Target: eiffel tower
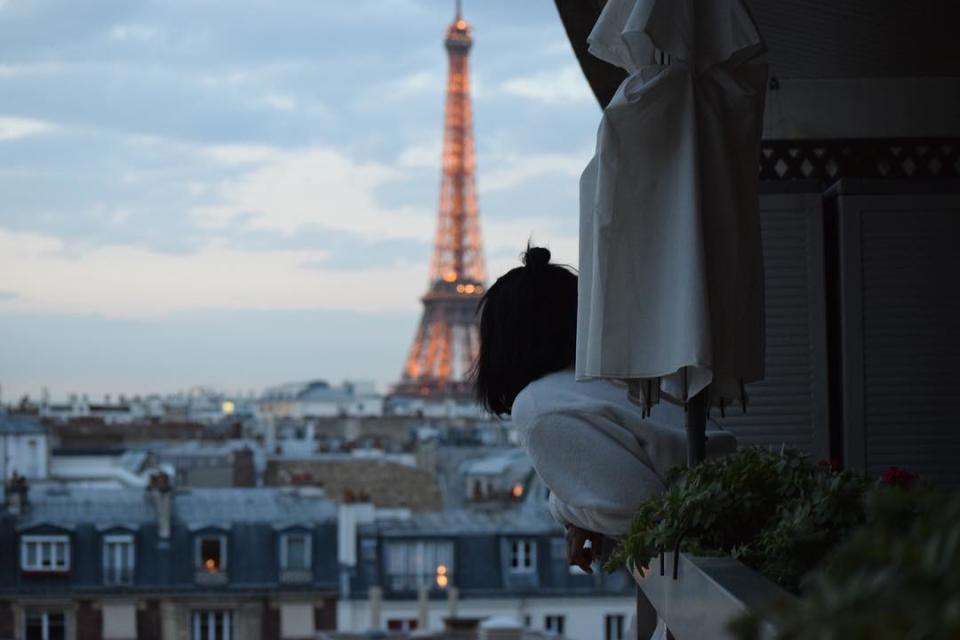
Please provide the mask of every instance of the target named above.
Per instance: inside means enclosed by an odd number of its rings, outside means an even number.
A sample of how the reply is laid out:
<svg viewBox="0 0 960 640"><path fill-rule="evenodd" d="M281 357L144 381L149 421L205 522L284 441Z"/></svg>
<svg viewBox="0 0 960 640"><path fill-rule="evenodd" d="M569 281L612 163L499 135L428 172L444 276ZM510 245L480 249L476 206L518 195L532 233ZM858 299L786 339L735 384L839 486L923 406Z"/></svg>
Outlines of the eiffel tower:
<svg viewBox="0 0 960 640"><path fill-rule="evenodd" d="M486 277L479 224L475 182L475 156L469 83L468 55L472 44L470 26L463 18L459 0L454 21L447 30L445 42L449 62L446 98L441 183L438 222L427 293L422 297L423 313L405 364L401 382L394 388L394 393L435 398L467 396L470 391L467 375L477 354L479 341L476 313L476 306L484 290Z"/></svg>

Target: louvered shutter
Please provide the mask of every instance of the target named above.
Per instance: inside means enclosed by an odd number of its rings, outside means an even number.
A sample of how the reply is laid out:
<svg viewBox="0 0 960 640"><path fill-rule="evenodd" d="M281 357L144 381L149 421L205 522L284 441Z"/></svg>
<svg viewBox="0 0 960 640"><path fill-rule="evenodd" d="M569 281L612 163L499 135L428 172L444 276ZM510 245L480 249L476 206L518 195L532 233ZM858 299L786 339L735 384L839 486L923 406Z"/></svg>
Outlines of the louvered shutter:
<svg viewBox="0 0 960 640"><path fill-rule="evenodd" d="M852 181L835 188L840 219L845 453L847 464L877 475L892 464L922 474L937 484L960 486L960 300L960 193L930 193L930 186L904 182ZM906 189L923 189L925 193L904 194Z"/></svg>
<svg viewBox="0 0 960 640"><path fill-rule="evenodd" d="M817 460L827 457L828 450L825 298L824 289L822 195L817 183L772 184L767 188L809 188L804 192L762 194L760 198L765 274L766 375L764 380L747 386L749 402L746 414L738 407L729 408L724 419L712 413L719 423L736 435L741 446L757 445L778 447L784 445L801 448Z"/></svg>

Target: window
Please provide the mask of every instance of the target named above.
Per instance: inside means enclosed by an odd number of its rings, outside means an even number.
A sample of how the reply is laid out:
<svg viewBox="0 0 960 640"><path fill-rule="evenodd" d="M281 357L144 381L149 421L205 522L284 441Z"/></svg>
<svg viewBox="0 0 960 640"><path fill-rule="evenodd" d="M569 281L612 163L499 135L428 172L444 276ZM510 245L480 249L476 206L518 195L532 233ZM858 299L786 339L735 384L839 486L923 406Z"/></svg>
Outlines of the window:
<svg viewBox="0 0 960 640"><path fill-rule="evenodd" d="M125 585L132 584L134 572L134 541L132 535L108 535L103 537L103 570L104 584L111 585Z"/></svg>
<svg viewBox="0 0 960 640"><path fill-rule="evenodd" d="M623 640L624 636L624 624L625 616L622 614L611 614L605 616L605 640Z"/></svg>
<svg viewBox="0 0 960 640"><path fill-rule="evenodd" d="M417 629L417 619L403 619L391 618L387 620L387 629L390 631L412 631Z"/></svg>
<svg viewBox="0 0 960 640"><path fill-rule="evenodd" d="M196 561L197 569L202 572L215 574L224 572L227 566L226 547L226 537L221 535L207 535L196 538Z"/></svg>
<svg viewBox="0 0 960 640"><path fill-rule="evenodd" d="M453 543L449 541L400 541L388 543L386 550L388 588L395 591L444 588L453 583L454 569L454 550Z"/></svg>
<svg viewBox="0 0 960 640"><path fill-rule="evenodd" d="M547 615L545 618L545 630L554 634L561 635L564 633L565 625L565 616L561 615Z"/></svg>
<svg viewBox="0 0 960 640"><path fill-rule="evenodd" d="M197 610L192 612L191 621L191 640L234 640L235 634L234 613L228 610Z"/></svg>
<svg viewBox="0 0 960 640"><path fill-rule="evenodd" d="M535 571L536 567L536 541L532 539L516 539L511 541L510 546L510 554L509 569L511 573L531 573Z"/></svg>
<svg viewBox="0 0 960 640"><path fill-rule="evenodd" d="M306 571L310 569L311 565L311 536L307 533L288 533L282 535L280 541L281 569L289 571Z"/></svg>
<svg viewBox="0 0 960 640"><path fill-rule="evenodd" d="M24 536L21 541L21 566L23 571L42 572L65 572L70 570L70 545L68 536L56 535L36 535L34 536Z"/></svg>
<svg viewBox="0 0 960 640"><path fill-rule="evenodd" d="M60 611L36 610L27 610L24 622L24 640L66 640L66 621L64 612Z"/></svg>

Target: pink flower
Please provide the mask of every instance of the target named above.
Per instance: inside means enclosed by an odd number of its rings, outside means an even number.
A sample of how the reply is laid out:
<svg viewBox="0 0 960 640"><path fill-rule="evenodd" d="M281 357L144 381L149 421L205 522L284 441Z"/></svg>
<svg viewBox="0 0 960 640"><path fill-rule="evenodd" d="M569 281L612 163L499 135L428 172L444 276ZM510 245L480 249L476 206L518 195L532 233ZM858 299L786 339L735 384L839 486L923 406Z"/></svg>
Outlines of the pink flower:
<svg viewBox="0 0 960 640"><path fill-rule="evenodd" d="M880 476L880 481L883 485L905 488L910 488L915 482L917 478L915 474L895 466L891 466Z"/></svg>
<svg viewBox="0 0 960 640"><path fill-rule="evenodd" d="M833 459L828 460L824 459L818 462L817 465L820 469L827 471L834 472L838 472L842 470L842 465L839 460Z"/></svg>

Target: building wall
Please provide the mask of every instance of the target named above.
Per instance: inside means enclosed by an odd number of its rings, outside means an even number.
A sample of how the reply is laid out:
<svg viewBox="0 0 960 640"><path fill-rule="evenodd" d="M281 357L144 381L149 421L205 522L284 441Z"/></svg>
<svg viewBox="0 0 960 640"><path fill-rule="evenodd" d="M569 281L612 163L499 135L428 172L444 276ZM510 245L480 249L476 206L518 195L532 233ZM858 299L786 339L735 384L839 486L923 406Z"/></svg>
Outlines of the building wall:
<svg viewBox="0 0 960 640"><path fill-rule="evenodd" d="M430 472L390 461L364 458L348 459L290 460L278 458L268 461L264 479L265 485L272 486L286 484L291 477L306 478L315 483L320 483L331 498L339 499L345 490L366 492L376 507L407 507L415 511L436 511L442 508L442 498L437 478Z"/></svg>
<svg viewBox="0 0 960 640"><path fill-rule="evenodd" d="M28 479L44 479L48 477L49 471L49 449L48 438L45 434L39 433L20 434L19 433L0 435L0 477L7 478L15 471Z"/></svg>
<svg viewBox="0 0 960 640"><path fill-rule="evenodd" d="M521 623L530 615L531 629L545 629L545 615L565 615L565 637L571 640L603 640L605 616L613 614L623 615L626 628L635 610L635 600L633 596L609 596L593 597L584 595L576 597L559 597L462 599L456 604L455 617L466 618L481 618L508 615L516 616ZM371 628L371 613L368 600L353 600L338 602L338 631L363 632ZM380 628L385 628L389 619L417 619L419 607L417 599L407 600L386 600L381 602ZM439 600L428 602L428 628L436 630L444 628L444 618L451 616L451 607L448 601Z"/></svg>
<svg viewBox="0 0 960 640"><path fill-rule="evenodd" d="M160 601L156 600L149 600L139 603L137 615L137 640L162 640L162 630L161 626L162 622L160 605Z"/></svg>
<svg viewBox="0 0 960 640"><path fill-rule="evenodd" d="M822 139L881 138L955 136L960 135L960 120L955 115L960 107L960 78L813 78L779 79L766 95L763 139Z"/></svg>
<svg viewBox="0 0 960 640"><path fill-rule="evenodd" d="M77 602L75 619L76 621L76 640L100 640L102 637L102 626L103 624L101 612L97 603L89 600L82 600Z"/></svg>
<svg viewBox="0 0 960 640"><path fill-rule="evenodd" d="M15 625L15 617L13 603L7 600L0 600L0 640L9 640L14 637Z"/></svg>
<svg viewBox="0 0 960 640"><path fill-rule="evenodd" d="M138 603L137 640L188 640L191 636L191 617L194 610L226 609L233 612L236 626L235 640L281 640L279 608L266 598L247 598L205 596L181 600L145 601ZM59 599L46 605L51 609L65 610L67 617L67 637L73 640L101 640L103 636L103 621L100 602L96 600L82 600L68 601ZM44 607L44 600L33 599L27 602L0 601L0 640L23 640L23 612L26 607ZM322 602L315 610L318 629L332 629L336 621L335 601L331 598Z"/></svg>
<svg viewBox="0 0 960 640"><path fill-rule="evenodd" d="M822 78L936 76L956 75L960 69L960 42L955 35L956 7L954 2L923 2L894 0L749 0L748 4L769 47L767 59L775 76L794 78Z"/></svg>

